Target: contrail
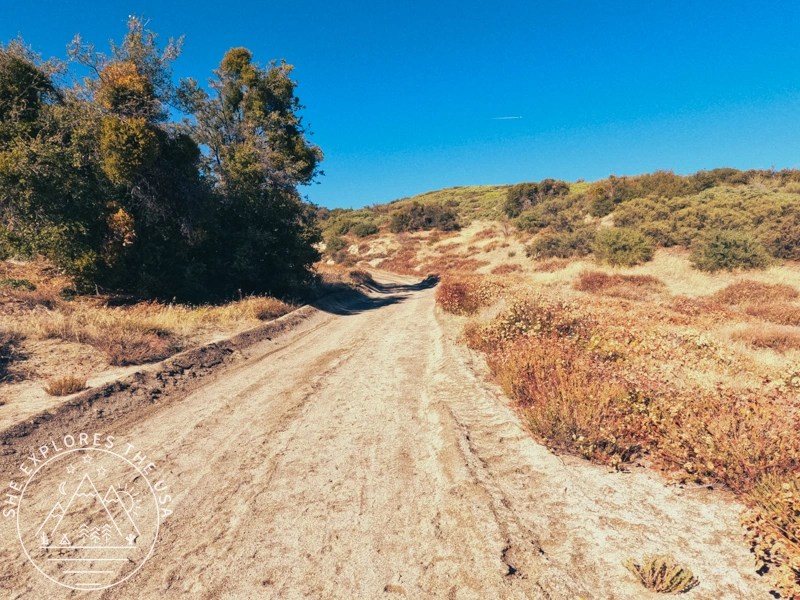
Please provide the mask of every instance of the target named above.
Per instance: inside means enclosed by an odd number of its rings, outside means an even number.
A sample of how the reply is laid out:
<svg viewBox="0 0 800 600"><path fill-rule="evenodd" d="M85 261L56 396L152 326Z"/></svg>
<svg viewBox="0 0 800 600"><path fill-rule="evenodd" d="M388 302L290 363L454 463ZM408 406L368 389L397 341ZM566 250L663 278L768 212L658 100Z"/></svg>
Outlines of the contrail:
<svg viewBox="0 0 800 600"><path fill-rule="evenodd" d="M494 117L490 119L492 120L516 120L524 118L521 116L501 116L499 117Z"/></svg>

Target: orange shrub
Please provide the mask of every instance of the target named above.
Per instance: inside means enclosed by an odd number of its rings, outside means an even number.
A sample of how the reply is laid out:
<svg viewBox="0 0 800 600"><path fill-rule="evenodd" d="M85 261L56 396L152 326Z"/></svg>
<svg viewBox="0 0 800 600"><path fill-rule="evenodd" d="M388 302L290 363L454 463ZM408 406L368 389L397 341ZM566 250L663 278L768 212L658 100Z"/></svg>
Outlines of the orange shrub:
<svg viewBox="0 0 800 600"><path fill-rule="evenodd" d="M509 274L514 272L518 272L522 270L521 266L518 264L501 264L491 270L491 273L497 275Z"/></svg>
<svg viewBox="0 0 800 600"><path fill-rule="evenodd" d="M488 306L496 297L502 286L499 284L480 277L466 277L458 278L448 277L437 286L436 301L445 311L455 314L473 314L484 306Z"/></svg>
<svg viewBox="0 0 800 600"><path fill-rule="evenodd" d="M796 299L800 294L794 287L786 284L768 284L750 280L744 280L733 283L712 295L712 299L723 303L732 305L763 302L767 300L771 302L782 300L786 301Z"/></svg>
<svg viewBox="0 0 800 600"><path fill-rule="evenodd" d="M610 275L600 271L584 271L579 276L573 287L580 291L595 293L632 299L646 299L651 293L663 291L667 288L662 281L655 277L648 275L626 275L616 274Z"/></svg>

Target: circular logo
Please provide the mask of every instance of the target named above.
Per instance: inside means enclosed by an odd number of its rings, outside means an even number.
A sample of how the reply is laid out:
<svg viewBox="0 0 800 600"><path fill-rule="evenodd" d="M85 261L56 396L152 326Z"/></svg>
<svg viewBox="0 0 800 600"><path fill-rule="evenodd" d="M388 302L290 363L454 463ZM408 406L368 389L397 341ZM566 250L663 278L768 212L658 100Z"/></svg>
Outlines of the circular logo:
<svg viewBox="0 0 800 600"><path fill-rule="evenodd" d="M59 585L76 590L100 590L119 584L133 575L151 555L158 535L159 523L158 501L155 490L144 473L130 460L105 448L81 447L55 454L41 464L31 473L20 494L17 516L17 531L26 556L42 574Z"/></svg>

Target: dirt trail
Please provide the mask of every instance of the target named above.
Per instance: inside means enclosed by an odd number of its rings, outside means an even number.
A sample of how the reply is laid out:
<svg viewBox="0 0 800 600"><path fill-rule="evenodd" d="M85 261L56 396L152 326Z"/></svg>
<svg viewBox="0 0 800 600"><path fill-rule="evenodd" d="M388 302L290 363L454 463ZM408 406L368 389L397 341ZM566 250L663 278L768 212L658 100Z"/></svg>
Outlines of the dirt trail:
<svg viewBox="0 0 800 600"><path fill-rule="evenodd" d="M102 592L73 592L52 584L33 569L21 551L12 519L1 519L0 589L2 598L276 598L372 599L386 597L476 599L515 598L598 599L651 597L620 564L626 558L652 552L670 552L693 569L701 583L687 598L769 598L766 586L756 577L738 525L738 507L704 490L686 491L666 487L652 473L616 474L578 460L557 457L531 440L497 390L484 381L481 361L454 342L455 324L436 314L433 289L413 289L407 279L383 277L385 290L354 306L332 305L278 338L251 347L242 359L184 398L164 399L122 422L97 420L96 430L114 434L146 450L176 495L150 560L126 582ZM59 423L47 424L57 434Z"/></svg>

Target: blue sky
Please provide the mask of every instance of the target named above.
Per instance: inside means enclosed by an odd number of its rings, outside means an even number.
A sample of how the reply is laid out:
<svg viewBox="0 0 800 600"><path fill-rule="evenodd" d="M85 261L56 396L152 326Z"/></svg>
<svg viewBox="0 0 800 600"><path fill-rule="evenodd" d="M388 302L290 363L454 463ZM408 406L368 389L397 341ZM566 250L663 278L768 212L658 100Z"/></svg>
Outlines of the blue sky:
<svg viewBox="0 0 800 600"><path fill-rule="evenodd" d="M682 173L722 166L745 168L800 168L800 2L641 1L419 2L285 1L279 2L185 0L76 3L42 0L35 3L7 2L0 3L0 39L7 40L20 34L40 53L63 57L68 40L77 32L100 47L124 34L127 14L146 15L152 28L164 37L186 34L184 53L176 64L176 75L205 80L229 47L247 46L261 62L281 57L293 64L306 120L326 155L320 182L302 190L313 201L326 206L361 206L449 186L529 181L549 177L575 180L669 169Z"/></svg>

